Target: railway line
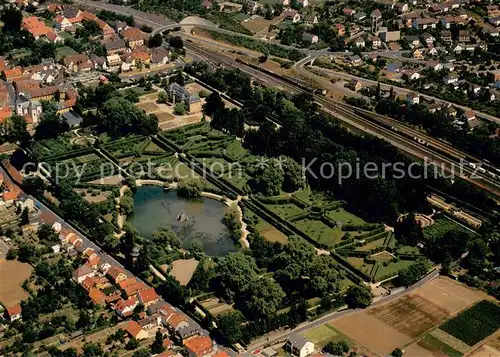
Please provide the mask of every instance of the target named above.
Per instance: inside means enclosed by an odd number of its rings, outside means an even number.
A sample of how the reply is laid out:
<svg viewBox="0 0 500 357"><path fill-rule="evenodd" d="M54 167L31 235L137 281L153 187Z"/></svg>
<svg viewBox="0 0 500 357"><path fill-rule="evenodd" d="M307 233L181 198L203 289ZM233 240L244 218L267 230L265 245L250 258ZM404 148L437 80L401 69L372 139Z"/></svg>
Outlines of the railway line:
<svg viewBox="0 0 500 357"><path fill-rule="evenodd" d="M377 136L385 139L400 149L415 157L429 161L441 168L493 194L496 198L500 200L500 182L485 172L481 171L476 167L468 166L472 162L481 163L481 161L454 148L449 145L398 122L394 119L389 118L356 108L341 102L331 100L317 94L311 93L322 109L340 119L350 128ZM225 66L238 69L254 77L278 84L283 88L293 93L306 92L312 93L312 90L296 80L287 79L249 64L236 61L222 54L208 50L187 41L186 47L216 61Z"/></svg>

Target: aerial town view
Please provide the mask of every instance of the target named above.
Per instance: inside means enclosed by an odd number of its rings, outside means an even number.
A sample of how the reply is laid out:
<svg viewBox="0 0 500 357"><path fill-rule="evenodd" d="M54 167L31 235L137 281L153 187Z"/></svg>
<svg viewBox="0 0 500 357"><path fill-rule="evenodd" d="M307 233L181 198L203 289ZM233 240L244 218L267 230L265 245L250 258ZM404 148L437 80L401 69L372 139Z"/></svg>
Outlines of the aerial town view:
<svg viewBox="0 0 500 357"><path fill-rule="evenodd" d="M148 357L264 357L287 356L500 357L500 0L0 0L0 357Z"/></svg>

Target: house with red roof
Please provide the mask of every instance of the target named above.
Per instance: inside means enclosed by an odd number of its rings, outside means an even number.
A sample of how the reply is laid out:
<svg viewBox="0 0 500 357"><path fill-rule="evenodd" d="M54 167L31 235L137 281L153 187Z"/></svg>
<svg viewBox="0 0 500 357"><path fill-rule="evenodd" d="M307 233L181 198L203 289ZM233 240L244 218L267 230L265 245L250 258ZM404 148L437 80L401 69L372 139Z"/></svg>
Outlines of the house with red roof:
<svg viewBox="0 0 500 357"><path fill-rule="evenodd" d="M23 74L23 70L22 67L18 66L11 69L7 69L3 71L3 75L6 81L8 82L12 82L19 78L21 78Z"/></svg>
<svg viewBox="0 0 500 357"><path fill-rule="evenodd" d="M135 307L139 304L139 302L136 297L132 297L126 300L120 298L115 304L113 308L118 315L122 317L127 317L132 315Z"/></svg>
<svg viewBox="0 0 500 357"><path fill-rule="evenodd" d="M184 347L186 348L189 357L203 357L208 355L212 353L213 349L213 342L209 336L196 336L184 342Z"/></svg>
<svg viewBox="0 0 500 357"><path fill-rule="evenodd" d="M115 266L111 266L108 270L106 275L109 277L114 284L117 284L122 281L127 279L128 278L124 271L119 267Z"/></svg>
<svg viewBox="0 0 500 357"><path fill-rule="evenodd" d="M29 32L33 35L35 39L38 39L43 36L46 36L51 30L45 23L43 20L39 20L36 16L31 16L23 18L21 26L24 29Z"/></svg>
<svg viewBox="0 0 500 357"><path fill-rule="evenodd" d="M154 288L151 287L144 290L139 291L137 294L138 300L139 298L140 303L147 307L148 306L156 302L160 299L156 292Z"/></svg>
<svg viewBox="0 0 500 357"><path fill-rule="evenodd" d="M15 305L11 306L6 309L6 318L11 322L21 319L22 315L22 309L19 303Z"/></svg>
<svg viewBox="0 0 500 357"><path fill-rule="evenodd" d="M104 305L106 300L106 295L100 290L96 288L94 288L89 291L89 297L95 305Z"/></svg>
<svg viewBox="0 0 500 357"><path fill-rule="evenodd" d="M142 329L138 322L134 321L129 321L125 329L129 336L136 339L136 340L140 340L147 339L149 336L148 332Z"/></svg>
<svg viewBox="0 0 500 357"><path fill-rule="evenodd" d="M73 279L79 284L80 284L88 277L94 277L96 274L95 270L87 264L85 264L73 271Z"/></svg>
<svg viewBox="0 0 500 357"><path fill-rule="evenodd" d="M62 31L63 31L67 30L73 26L72 22L70 22L67 18L62 15L57 15L54 19L54 26L58 29Z"/></svg>

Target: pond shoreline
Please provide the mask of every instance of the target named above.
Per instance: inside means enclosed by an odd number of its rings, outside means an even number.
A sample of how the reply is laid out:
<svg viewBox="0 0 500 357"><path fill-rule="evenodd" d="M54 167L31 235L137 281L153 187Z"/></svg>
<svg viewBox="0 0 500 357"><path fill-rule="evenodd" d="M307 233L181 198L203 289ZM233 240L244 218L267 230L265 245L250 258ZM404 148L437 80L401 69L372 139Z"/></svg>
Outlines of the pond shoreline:
<svg viewBox="0 0 500 357"><path fill-rule="evenodd" d="M247 229L247 224L243 220L243 213L239 205L239 201L244 197L238 196L236 200L230 200L221 195L210 192L203 191L201 194L202 197L216 200L230 207L235 206L237 210L241 227L241 238L237 241L241 244L242 248L250 249L250 245L247 238L249 233ZM136 180L136 185L137 187L150 185L154 186L158 186L162 187L167 190L174 190L178 188L178 183L176 182L169 183L157 180ZM124 222L126 221L126 217L120 214L118 221L120 228L123 229ZM119 202L126 189L130 189L126 184L120 188L120 197L118 200Z"/></svg>

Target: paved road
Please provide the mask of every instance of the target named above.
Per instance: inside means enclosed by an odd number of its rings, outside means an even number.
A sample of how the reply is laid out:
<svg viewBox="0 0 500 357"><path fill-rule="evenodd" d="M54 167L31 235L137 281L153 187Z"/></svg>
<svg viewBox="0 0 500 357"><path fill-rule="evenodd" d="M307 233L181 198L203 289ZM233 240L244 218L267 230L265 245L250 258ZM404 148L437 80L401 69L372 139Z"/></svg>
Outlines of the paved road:
<svg viewBox="0 0 500 357"><path fill-rule="evenodd" d="M249 346L248 351L254 351L263 347L273 345L285 340L293 333L303 333L310 329L320 326L334 319L361 311L363 309L348 309L346 310L333 312L311 322L304 323L292 330L288 330L279 333L269 339L265 338L260 339L259 341ZM411 286L401 291L385 297L373 303L371 307L377 306L394 300L405 294L409 293L419 288L426 283L433 280L439 276L439 269L434 270L418 282Z"/></svg>

